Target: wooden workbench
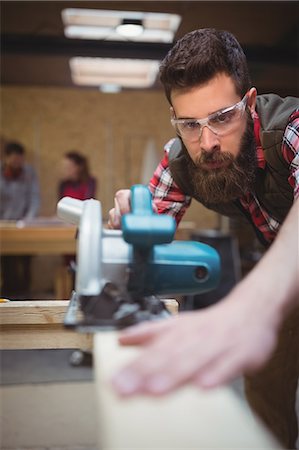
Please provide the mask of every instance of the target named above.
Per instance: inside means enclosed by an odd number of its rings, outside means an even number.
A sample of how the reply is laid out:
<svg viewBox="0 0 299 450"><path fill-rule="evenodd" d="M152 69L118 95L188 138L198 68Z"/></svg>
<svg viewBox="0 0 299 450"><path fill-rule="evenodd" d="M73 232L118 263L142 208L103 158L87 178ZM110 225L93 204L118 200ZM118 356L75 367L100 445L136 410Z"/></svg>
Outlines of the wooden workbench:
<svg viewBox="0 0 299 450"><path fill-rule="evenodd" d="M29 223L0 221L0 252L4 255L24 255L28 254L33 255L74 254L76 251L76 242L75 238L76 232L76 226L68 225L51 220L42 222L38 220Z"/></svg>
<svg viewBox="0 0 299 450"><path fill-rule="evenodd" d="M76 234L77 228L71 225L67 225L60 221L54 218L45 219L37 218L30 222L14 221L0 221L0 255L53 255L76 254ZM55 298L69 299L71 293L72 285L71 275L65 266L61 264L57 269L54 282L55 288Z"/></svg>
<svg viewBox="0 0 299 450"><path fill-rule="evenodd" d="M37 349L80 348L84 350L88 350L92 348L92 336L89 334L85 334L65 329L63 325L64 318L69 302L68 300L58 300L50 301L35 300L31 301L11 301L7 303L0 303L0 349Z"/></svg>
<svg viewBox="0 0 299 450"><path fill-rule="evenodd" d="M68 308L69 300L29 300L27 301L10 301L6 303L0 303L0 350L17 349L31 349L80 348L84 350L92 350L92 334L83 333L67 330L63 325L65 314ZM178 302L174 299L163 299L167 309L173 314L178 313Z"/></svg>

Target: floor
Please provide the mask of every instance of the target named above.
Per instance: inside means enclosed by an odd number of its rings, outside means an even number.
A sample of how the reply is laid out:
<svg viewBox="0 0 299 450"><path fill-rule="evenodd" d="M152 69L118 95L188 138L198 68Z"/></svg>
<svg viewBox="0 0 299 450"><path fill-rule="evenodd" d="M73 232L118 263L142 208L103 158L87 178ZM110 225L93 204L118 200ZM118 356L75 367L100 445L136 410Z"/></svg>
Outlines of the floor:
<svg viewBox="0 0 299 450"><path fill-rule="evenodd" d="M72 450L78 449L87 450L96 449L96 419L94 397L94 386L92 382L70 382L65 383L54 383L2 386L0 391L2 414L2 422L1 449L56 449L60 448Z"/></svg>
<svg viewBox="0 0 299 450"><path fill-rule="evenodd" d="M60 350L5 350L0 352L1 364L1 384L0 391L1 413L1 449L26 449L43 450L47 449L96 450L97 437L96 432L96 414L93 376L92 367L75 367L70 364L70 358L74 349L62 349Z"/></svg>

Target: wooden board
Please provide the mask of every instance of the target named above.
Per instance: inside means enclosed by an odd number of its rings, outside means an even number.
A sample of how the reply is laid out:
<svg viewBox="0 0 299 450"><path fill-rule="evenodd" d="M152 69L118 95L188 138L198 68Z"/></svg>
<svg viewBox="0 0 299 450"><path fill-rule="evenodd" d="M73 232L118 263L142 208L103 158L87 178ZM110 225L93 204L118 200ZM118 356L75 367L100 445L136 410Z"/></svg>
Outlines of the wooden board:
<svg viewBox="0 0 299 450"><path fill-rule="evenodd" d="M69 301L60 300L48 301L34 300L36 301L14 301L0 304L0 349L29 349L80 348L84 350L90 350L92 347L92 335L68 330L64 328L63 323L64 317Z"/></svg>
<svg viewBox="0 0 299 450"><path fill-rule="evenodd" d="M49 301L35 300L29 301L11 301L7 303L0 303L0 349L32 349L43 348L47 349L52 348L80 348L86 350L92 349L93 339L93 335L85 333L80 333L65 329L63 325L64 317L70 300L59 300ZM178 309L178 302L174 299L164 299L166 306L171 313L177 313Z"/></svg>
<svg viewBox="0 0 299 450"><path fill-rule="evenodd" d="M117 334L113 332L97 333L94 340L94 360L99 417L98 422L98 445L101 450L122 450L126 449L153 450L230 449L276 449L281 448L252 414L245 400L240 398L233 389L229 386L208 391L203 391L189 385L185 386L166 396L156 397L141 396L128 399L123 399L117 396L110 384L109 380L113 372L127 362L137 354L139 349L131 347L120 347L117 343Z"/></svg>

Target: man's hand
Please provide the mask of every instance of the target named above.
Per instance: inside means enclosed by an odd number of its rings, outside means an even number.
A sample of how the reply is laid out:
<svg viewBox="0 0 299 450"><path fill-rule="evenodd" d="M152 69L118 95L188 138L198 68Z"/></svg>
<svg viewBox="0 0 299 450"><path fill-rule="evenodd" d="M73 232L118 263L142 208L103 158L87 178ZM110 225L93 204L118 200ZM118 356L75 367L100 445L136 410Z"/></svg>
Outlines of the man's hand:
<svg viewBox="0 0 299 450"><path fill-rule="evenodd" d="M299 199L296 199L275 241L265 255L246 277L218 304L197 312L184 313L170 319L156 323L149 323L132 327L120 336L120 344L143 345L143 350L136 360L113 376L112 382L117 392L123 395L130 395L138 393L146 393L154 395L164 394L187 382L191 381L202 387L213 387L227 382L245 372L251 372L261 368L271 355L277 342L279 329L282 322L292 309L299 306L298 259L298 249L295 243L298 233Z"/></svg>
<svg viewBox="0 0 299 450"><path fill-rule="evenodd" d="M130 201L130 196L131 194L129 189L123 189L116 192L114 200L114 208L109 211L108 228L113 229L120 229L121 225L121 216L125 214L130 212L131 208Z"/></svg>
<svg viewBox="0 0 299 450"><path fill-rule="evenodd" d="M139 357L113 377L112 382L117 392L121 395L129 395L142 393L154 395L164 394L187 382L192 382L203 388L214 387L229 381L245 372L251 372L261 367L268 359L276 344L277 328L277 322L270 311L259 308L248 293L248 301L239 297L239 289L235 289L235 293L216 305L199 312L182 313L175 317L160 322L138 325L129 329L121 334L119 340L122 345L142 345L143 349Z"/></svg>

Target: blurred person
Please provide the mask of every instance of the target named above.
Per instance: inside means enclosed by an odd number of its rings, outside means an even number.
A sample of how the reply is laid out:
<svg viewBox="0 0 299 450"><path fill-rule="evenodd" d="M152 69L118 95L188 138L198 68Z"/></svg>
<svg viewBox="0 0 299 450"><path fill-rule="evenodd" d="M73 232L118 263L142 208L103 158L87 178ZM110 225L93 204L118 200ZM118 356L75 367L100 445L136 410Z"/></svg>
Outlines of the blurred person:
<svg viewBox="0 0 299 450"><path fill-rule="evenodd" d="M4 147L3 161L0 164L0 220L32 220L38 213L40 202L39 183L35 169L25 161L25 151L24 146L17 142L8 142ZM31 280L30 269L31 255L25 255L15 256L13 255L1 255L1 295L9 297L23 296L29 295Z"/></svg>
<svg viewBox="0 0 299 450"><path fill-rule="evenodd" d="M138 325L120 335L120 343L144 346L138 358L117 373L113 380L116 390L123 395L143 394L162 395L190 381L203 388L214 387L245 373L245 391L250 404L286 448L294 448L298 432L298 421L296 415L296 394L299 370L299 304L298 249L299 183L299 99L292 97L282 98L275 94L258 95L250 80L245 54L235 37L230 32L211 29L200 29L187 34L175 44L163 61L160 68L160 78L170 105L170 117L177 136L166 144L164 156L149 184L156 211L172 215L179 222L193 198L208 208L237 220L247 220L266 249L265 255L247 276L219 303L199 312L183 313L166 321ZM109 212L109 227L119 228L121 215L130 211L130 190L121 190L116 193L116 207Z"/></svg>
<svg viewBox="0 0 299 450"><path fill-rule="evenodd" d="M59 185L59 190L58 195L60 199L66 196L81 200L84 200L94 198L96 194L96 179L90 174L88 162L86 157L76 151L72 151L65 153L62 162L62 180Z"/></svg>
<svg viewBox="0 0 299 450"><path fill-rule="evenodd" d="M64 154L62 162L62 181L59 183L58 194L59 199L68 196L76 199L83 200L94 198L96 194L97 183L95 178L90 174L88 162L87 158L77 151L69 151ZM74 273L76 257L75 255L64 255L64 265L72 270L72 285L74 289L75 283Z"/></svg>

